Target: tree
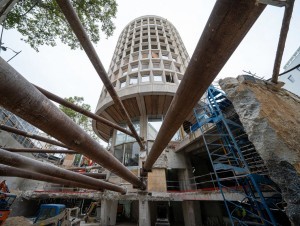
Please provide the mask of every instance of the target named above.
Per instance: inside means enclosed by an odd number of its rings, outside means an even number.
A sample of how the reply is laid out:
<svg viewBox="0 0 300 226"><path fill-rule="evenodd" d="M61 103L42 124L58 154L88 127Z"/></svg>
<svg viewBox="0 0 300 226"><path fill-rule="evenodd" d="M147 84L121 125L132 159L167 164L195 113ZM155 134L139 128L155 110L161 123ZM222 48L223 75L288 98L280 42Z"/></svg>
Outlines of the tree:
<svg viewBox="0 0 300 226"><path fill-rule="evenodd" d="M68 45L73 49L80 47L79 42L66 21L66 20L55 0L20 0L14 7L8 15L3 25L5 29L9 29L16 28L24 37L23 41L24 41L37 51L39 46L46 44L52 46L56 45L57 38L61 40L61 42ZM117 10L117 4L115 0L71 0L71 2L76 11L92 42L97 43L100 39L100 22L101 24L101 30L105 33L107 37L111 36L115 28L111 18L115 18Z"/></svg>
<svg viewBox="0 0 300 226"><path fill-rule="evenodd" d="M92 129L92 120L88 117L84 115L66 107L62 105L59 105L59 109L65 113L68 116L78 125L84 130L94 139L99 142L100 140L97 135L96 136ZM63 98L67 101L71 103L75 104L80 107L88 111L91 111L91 107L89 104L85 104L84 102L84 98L83 97L79 97L75 96L73 97Z"/></svg>

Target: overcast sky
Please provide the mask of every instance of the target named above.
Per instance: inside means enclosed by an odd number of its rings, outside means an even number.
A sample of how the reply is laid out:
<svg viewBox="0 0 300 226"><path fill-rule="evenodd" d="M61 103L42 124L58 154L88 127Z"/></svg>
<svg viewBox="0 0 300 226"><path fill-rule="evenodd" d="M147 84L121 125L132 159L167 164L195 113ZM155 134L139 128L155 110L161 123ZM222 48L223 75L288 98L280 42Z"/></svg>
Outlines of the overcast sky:
<svg viewBox="0 0 300 226"><path fill-rule="evenodd" d="M5 45L17 51L23 51L9 63L20 72L27 80L44 88L62 97L77 96L83 96L86 102L92 106L92 111L94 111L102 88L102 83L84 52L80 50L70 50L68 46L60 44L56 47L49 47L45 46L40 48L40 52L37 53L21 40L21 36L15 31L4 31L3 41ZM118 1L118 11L115 21L116 29L112 37L107 39L102 34L102 39L95 47L105 68L108 68L119 36L122 30L131 20L144 15L157 15L168 19L177 29L191 57L215 2L214 0L187 0L183 1L165 0L153 0L149 1L135 0ZM272 6L268 6L246 37L227 63L217 78L232 76L230 77L235 77L244 70L250 71L266 78L271 76L284 9ZM282 69L284 65L300 45L300 1L296 1L292 20L283 58ZM9 50L5 52L1 51L1 57L7 60L14 54Z"/></svg>

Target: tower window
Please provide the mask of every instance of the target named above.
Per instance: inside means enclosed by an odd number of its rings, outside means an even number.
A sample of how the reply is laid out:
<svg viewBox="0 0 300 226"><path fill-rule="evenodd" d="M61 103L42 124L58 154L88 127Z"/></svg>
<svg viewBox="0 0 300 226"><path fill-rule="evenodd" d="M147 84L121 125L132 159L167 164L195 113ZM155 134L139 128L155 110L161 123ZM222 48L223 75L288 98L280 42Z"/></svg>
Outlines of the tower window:
<svg viewBox="0 0 300 226"><path fill-rule="evenodd" d="M166 73L166 82L170 83L174 83L174 76L170 73Z"/></svg>
<svg viewBox="0 0 300 226"><path fill-rule="evenodd" d="M129 80L129 84L132 85L139 83L138 82L138 76L136 73L135 75L131 75Z"/></svg>
<svg viewBox="0 0 300 226"><path fill-rule="evenodd" d="M131 71L134 72L138 70L138 64L135 64L131 65Z"/></svg>
<svg viewBox="0 0 300 226"><path fill-rule="evenodd" d="M128 67L127 66L123 68L122 69L122 76L124 76L128 74Z"/></svg>
<svg viewBox="0 0 300 226"><path fill-rule="evenodd" d="M152 52L151 54L152 58L159 58L159 53L157 52Z"/></svg>
<svg viewBox="0 0 300 226"><path fill-rule="evenodd" d="M159 74L155 75L154 74L154 78L153 76L155 82L162 82L162 75L157 75Z"/></svg>
<svg viewBox="0 0 300 226"><path fill-rule="evenodd" d="M160 68L160 62L153 62L153 68Z"/></svg>
<svg viewBox="0 0 300 226"><path fill-rule="evenodd" d="M142 74L141 77L141 82L150 82L150 75L148 74Z"/></svg>
<svg viewBox="0 0 300 226"><path fill-rule="evenodd" d="M138 60L138 56L140 56L136 53L132 55L132 60L134 61Z"/></svg>
<svg viewBox="0 0 300 226"><path fill-rule="evenodd" d="M124 88L126 85L126 80L122 81L120 81L120 88Z"/></svg>
<svg viewBox="0 0 300 226"><path fill-rule="evenodd" d="M167 52L163 52L162 55L162 59L169 59L168 54Z"/></svg>
<svg viewBox="0 0 300 226"><path fill-rule="evenodd" d="M164 68L167 69L169 69L170 71L171 67L171 64L166 62L164 64Z"/></svg>
<svg viewBox="0 0 300 226"><path fill-rule="evenodd" d="M148 58L148 52L143 52L142 55L143 60L144 59Z"/></svg>
<svg viewBox="0 0 300 226"><path fill-rule="evenodd" d="M142 62L142 70L148 69L149 67L149 62Z"/></svg>

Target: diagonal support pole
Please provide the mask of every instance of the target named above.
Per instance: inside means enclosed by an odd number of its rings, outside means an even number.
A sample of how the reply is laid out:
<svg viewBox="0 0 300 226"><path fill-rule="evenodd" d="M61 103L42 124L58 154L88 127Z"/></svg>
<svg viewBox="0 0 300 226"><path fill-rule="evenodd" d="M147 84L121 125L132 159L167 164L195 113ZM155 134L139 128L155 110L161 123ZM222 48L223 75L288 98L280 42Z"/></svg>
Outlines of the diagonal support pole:
<svg viewBox="0 0 300 226"><path fill-rule="evenodd" d="M65 150L62 149L58 150L54 149L48 149L30 148L13 148L1 147L4 149L10 152L25 153L49 153L66 154L76 154L78 153L72 150L65 149Z"/></svg>
<svg viewBox="0 0 300 226"><path fill-rule="evenodd" d="M108 92L112 98L121 115L123 115L126 122L130 130L134 136L138 143L141 149L144 150L145 148L143 143L136 131L131 120L129 115L108 77L106 72L92 44L83 26L70 1L68 0L55 0L58 4L66 18L70 26L77 37L81 45L85 51L90 60L102 81Z"/></svg>
<svg viewBox="0 0 300 226"><path fill-rule="evenodd" d="M71 149L86 156L110 171L114 173L135 186L145 190L145 184L135 175L110 153L94 140L81 128L60 110L47 98L5 61L0 57L0 105L40 129L44 131L51 136L62 142Z"/></svg>
<svg viewBox="0 0 300 226"><path fill-rule="evenodd" d="M0 125L0 130L1 130L16 134L26 137L30 138L44 142L58 146L65 148L69 148L67 146L60 142L47 138L24 131L11 127L4 125Z"/></svg>
<svg viewBox="0 0 300 226"><path fill-rule="evenodd" d="M143 171L150 171L153 165L176 132L190 113L191 113L193 108L221 70L257 19L264 10L265 5L257 4L255 0L218 0L215 5L202 34L182 80L168 110L162 125L145 163L144 162Z"/></svg>
<svg viewBox="0 0 300 226"><path fill-rule="evenodd" d="M38 90L51 100L62 105L71 109L82 114L99 122L109 126L126 134L130 136L134 136L133 135L131 132L116 124L111 122L104 118L90 112L74 104L69 102L58 96L42 88L35 85L34 85Z"/></svg>
<svg viewBox="0 0 300 226"><path fill-rule="evenodd" d="M98 180L94 178L69 171L47 163L38 161L18 154L9 152L4 150L0 148L0 163L6 165L13 167L17 166L19 168L35 172L39 172L40 174L44 174L53 177L58 177L65 180L75 181L82 184L86 184L93 187L111 190L125 194L127 190L120 186L110 183Z"/></svg>

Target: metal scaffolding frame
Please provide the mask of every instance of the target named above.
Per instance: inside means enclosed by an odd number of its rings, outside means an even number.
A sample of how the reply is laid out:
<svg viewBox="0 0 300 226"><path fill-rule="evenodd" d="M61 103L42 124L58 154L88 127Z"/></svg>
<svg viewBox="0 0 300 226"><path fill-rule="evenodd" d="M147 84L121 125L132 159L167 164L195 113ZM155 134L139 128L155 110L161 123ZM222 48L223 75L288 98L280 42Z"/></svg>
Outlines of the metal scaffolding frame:
<svg viewBox="0 0 300 226"><path fill-rule="evenodd" d="M264 164L262 160L256 152L253 145L245 134L242 125L237 117L231 118L227 111L233 105L226 97L224 92L210 85L207 91L206 96L200 107L194 108L194 113L197 123L192 126L192 130L200 129L202 136L214 173L218 186L223 198L232 225L247 225L251 222L255 222L260 225L278 225L271 211L271 207L275 207L272 197L265 198L262 191L263 187L267 185L276 187L274 183L264 175ZM229 201L225 194L226 191L236 192L240 194L245 198L239 202ZM207 125L213 126L217 132L213 133L209 130L205 129ZM250 166L261 164L260 170L254 169Z"/></svg>

